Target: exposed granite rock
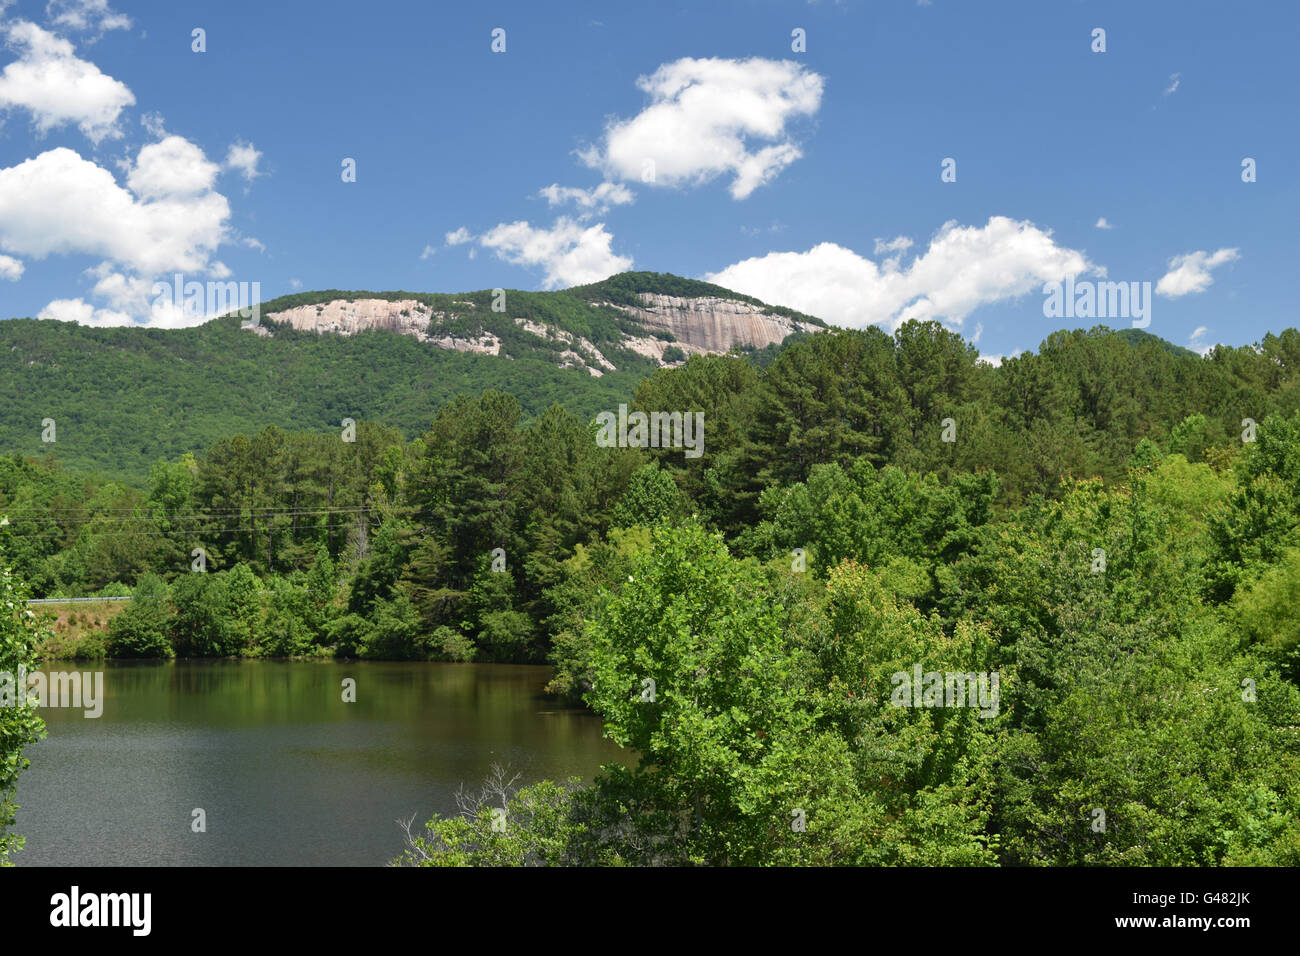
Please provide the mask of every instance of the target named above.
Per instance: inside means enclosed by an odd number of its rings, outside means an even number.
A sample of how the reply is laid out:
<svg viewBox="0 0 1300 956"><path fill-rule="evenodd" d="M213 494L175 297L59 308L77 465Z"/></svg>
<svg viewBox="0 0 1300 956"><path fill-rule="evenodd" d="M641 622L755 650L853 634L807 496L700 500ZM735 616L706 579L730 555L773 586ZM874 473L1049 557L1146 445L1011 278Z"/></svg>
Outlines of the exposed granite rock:
<svg viewBox="0 0 1300 956"><path fill-rule="evenodd" d="M796 331L817 331L818 327L766 311L763 307L739 301L714 297L686 298L649 293L641 293L642 307L612 305L647 326L672 332L684 352L700 351L723 354L736 345L747 345L758 349L783 341L785 337Z"/></svg>
<svg viewBox="0 0 1300 956"><path fill-rule="evenodd" d="M486 332L477 337L467 339L448 335L429 336L430 320L444 321L448 316L414 300L359 299L355 300L336 300L318 305L304 305L266 315L269 320L287 324L298 330L337 334L348 336L375 329L413 336L422 342L428 342L442 349L497 355L500 351L500 341L495 335Z"/></svg>
<svg viewBox="0 0 1300 956"><path fill-rule="evenodd" d="M619 346L664 365L663 352L673 345L688 355L725 353L737 345L761 349L797 331L817 331L817 327L769 311L763 307L727 298L709 297L687 298L642 292L640 308L603 303L624 313L646 328L646 335L623 334ZM458 314L436 311L416 300L392 301L366 298L295 307L266 315L268 319L304 331L348 336L375 329L411 336L440 349L501 355L501 341L495 334L485 331L477 337L465 338L440 333L440 325ZM590 340L562 329L519 316L514 324L543 340L558 356L558 367L583 369L596 378L618 368ZM652 335L655 330L669 331L676 341L666 341ZM274 332L265 326L250 326L256 334L269 335ZM473 309L474 304L468 301L461 303Z"/></svg>

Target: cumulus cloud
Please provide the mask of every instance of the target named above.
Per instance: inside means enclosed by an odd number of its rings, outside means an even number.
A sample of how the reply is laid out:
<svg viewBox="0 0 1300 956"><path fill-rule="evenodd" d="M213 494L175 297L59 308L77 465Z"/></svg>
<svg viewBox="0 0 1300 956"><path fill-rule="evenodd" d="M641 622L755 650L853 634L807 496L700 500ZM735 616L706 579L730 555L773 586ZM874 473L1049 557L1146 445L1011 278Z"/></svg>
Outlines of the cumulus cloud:
<svg viewBox="0 0 1300 956"><path fill-rule="evenodd" d="M102 73L94 64L78 58L71 43L27 21L18 21L4 29L9 45L20 54L0 72L0 111L26 110L31 114L34 126L41 135L66 124L74 124L93 144L122 135L117 123L122 110L134 104L136 99L124 84Z"/></svg>
<svg viewBox="0 0 1300 956"><path fill-rule="evenodd" d="M426 260L431 258L436 254L437 250L430 244L426 244L419 258L422 260Z"/></svg>
<svg viewBox="0 0 1300 956"><path fill-rule="evenodd" d="M1049 230L1005 217L992 217L984 227L960 226L952 220L941 227L925 250L904 267L897 257L878 263L833 243L822 243L805 252L781 252L744 260L704 278L711 282L777 304L804 311L839 325L858 328L873 324L897 325L908 318L944 320L958 327L966 316L981 305L1013 299L1039 289L1046 281L1058 281L1095 269L1083 253L1057 245Z"/></svg>
<svg viewBox="0 0 1300 956"><path fill-rule="evenodd" d="M89 273L97 281L92 293L109 304L107 310L71 298L50 303L51 317L85 318L91 324L120 324L121 316L155 325L192 324L201 317L151 304L152 279L181 272L188 278L229 276L229 268L213 258L218 247L231 239L228 226L230 208L226 198L212 189L218 169L197 146L178 136L144 146L127 168L124 188L109 171L62 146L0 171L0 250L40 260L51 255L90 255L104 260Z"/></svg>
<svg viewBox="0 0 1300 956"><path fill-rule="evenodd" d="M1164 91L1162 95L1168 96L1174 93L1179 88L1181 80L1181 73L1174 73L1169 76L1170 84Z"/></svg>
<svg viewBox="0 0 1300 956"><path fill-rule="evenodd" d="M650 102L637 116L608 124L601 143L580 153L581 161L615 179L638 180L658 186L694 186L731 174L730 193L741 200L772 179L803 154L786 127L797 118L813 116L819 108L824 85L822 77L794 62L763 59L684 58L661 66L652 74L638 78L637 86L649 95Z"/></svg>
<svg viewBox="0 0 1300 956"><path fill-rule="evenodd" d="M209 188L216 169L192 143L169 141L144 147L126 179L131 192L119 186L110 172L62 146L0 171L0 248L39 259L51 254L90 254L123 264L141 273L152 274L174 270L206 271L213 251L225 237L230 208L225 198Z"/></svg>
<svg viewBox="0 0 1300 956"><path fill-rule="evenodd" d="M245 179L250 182L260 175L258 166L263 154L250 143L245 143L238 141L229 146L225 162L223 168L238 170Z"/></svg>
<svg viewBox="0 0 1300 956"><path fill-rule="evenodd" d="M72 322L82 325L98 327L133 325L131 318L124 313L103 309L98 309L80 298L55 300L46 305L38 314L36 318Z"/></svg>
<svg viewBox="0 0 1300 956"><path fill-rule="evenodd" d="M68 30L104 32L116 29L130 29L132 22L129 17L112 10L107 0L49 0L46 9L47 18L56 26Z"/></svg>
<svg viewBox="0 0 1300 956"><path fill-rule="evenodd" d="M1238 248L1223 248L1212 254L1206 251L1196 251L1169 259L1169 271L1157 282L1156 293L1167 298L1176 298L1189 294L1202 292L1212 284L1211 270L1239 258Z"/></svg>
<svg viewBox="0 0 1300 956"><path fill-rule="evenodd" d="M0 279L11 281L16 281L20 279L24 271L24 264L18 259L5 255L0 255Z"/></svg>
<svg viewBox="0 0 1300 956"><path fill-rule="evenodd" d="M445 243L449 246L453 246L463 244L471 241L473 237L466 227L461 227L456 230L445 234Z"/></svg>
<svg viewBox="0 0 1300 956"><path fill-rule="evenodd" d="M1111 230L1113 227L1105 217L1100 217L1096 223L1094 228L1105 230Z"/></svg>
<svg viewBox="0 0 1300 956"><path fill-rule="evenodd" d="M513 264L525 266L541 266L545 272L543 288L551 289L599 281L631 267L632 259L615 255L611 250L612 236L602 222L588 227L562 216L549 229L533 226L525 221L501 223L477 239L480 245L495 252L501 258Z"/></svg>
<svg viewBox="0 0 1300 956"><path fill-rule="evenodd" d="M632 191L624 185L610 182L604 182L589 190L552 184L540 190L538 195L548 200L549 206L554 207L570 202L574 203L580 210L578 218L583 220L606 213L611 206L629 204L633 202L635 197Z"/></svg>
<svg viewBox="0 0 1300 956"><path fill-rule="evenodd" d="M216 164L209 161L199 147L180 136L170 135L158 143L148 144L141 149L127 176L127 186L140 198L146 200L191 197L211 190L219 170Z"/></svg>

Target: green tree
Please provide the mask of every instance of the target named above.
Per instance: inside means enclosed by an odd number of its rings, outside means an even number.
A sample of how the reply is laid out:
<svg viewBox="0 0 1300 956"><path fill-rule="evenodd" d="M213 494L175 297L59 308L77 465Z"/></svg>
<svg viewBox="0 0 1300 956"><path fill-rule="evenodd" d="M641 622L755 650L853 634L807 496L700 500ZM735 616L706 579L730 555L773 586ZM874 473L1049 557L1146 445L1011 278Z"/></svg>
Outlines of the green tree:
<svg viewBox="0 0 1300 956"><path fill-rule="evenodd" d="M169 588L160 576L150 573L142 576L132 592L132 600L110 622L104 651L111 658L169 658L175 655L169 637L172 613L169 603Z"/></svg>
<svg viewBox="0 0 1300 956"><path fill-rule="evenodd" d="M25 839L11 831L18 806L15 802L17 778L30 762L23 756L24 748L44 735L44 724L28 701L28 690L25 680L20 683L18 674L36 668L36 648L49 635L26 605L27 589L6 563L0 563L0 865L8 865L9 853L22 848Z"/></svg>

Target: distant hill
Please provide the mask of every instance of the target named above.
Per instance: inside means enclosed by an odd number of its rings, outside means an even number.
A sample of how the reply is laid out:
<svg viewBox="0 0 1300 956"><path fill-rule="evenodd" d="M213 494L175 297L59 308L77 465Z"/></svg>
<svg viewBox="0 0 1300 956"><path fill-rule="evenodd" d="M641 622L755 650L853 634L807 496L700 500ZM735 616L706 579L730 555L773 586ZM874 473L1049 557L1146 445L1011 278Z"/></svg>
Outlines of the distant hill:
<svg viewBox="0 0 1300 956"><path fill-rule="evenodd" d="M1160 337L1141 329L1129 328L1115 330L1115 334L1124 339L1134 346L1146 342L1152 342L1159 345L1167 351L1177 356L1198 358L1198 353L1186 348L1172 343Z"/></svg>
<svg viewBox="0 0 1300 956"><path fill-rule="evenodd" d="M0 403L0 452L39 457L51 452L67 468L98 471L140 484L154 461L204 449L220 438L274 424L292 430L334 430L345 417L383 422L412 437L427 427L438 407L460 393L476 394L490 388L512 393L530 415L558 402L584 418L627 400L646 373L696 354L739 350L765 354L792 333L801 337L824 326L822 321L711 285L666 274L626 273L596 284L558 292L484 291L454 294L325 290L286 296L262 304L259 327L246 328L232 315L187 329L93 328L49 320L0 320ZM55 420L55 444L42 443L42 420Z"/></svg>

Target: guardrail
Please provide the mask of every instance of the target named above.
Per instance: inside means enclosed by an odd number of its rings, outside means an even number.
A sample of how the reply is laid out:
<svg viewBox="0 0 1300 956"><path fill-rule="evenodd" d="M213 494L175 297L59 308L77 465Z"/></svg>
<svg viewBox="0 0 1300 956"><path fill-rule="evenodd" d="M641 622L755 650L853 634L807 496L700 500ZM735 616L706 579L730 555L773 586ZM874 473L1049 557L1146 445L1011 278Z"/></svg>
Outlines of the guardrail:
<svg viewBox="0 0 1300 956"><path fill-rule="evenodd" d="M133 598L129 596L94 597L57 598L45 599L28 599L27 604L83 603L109 601L128 601Z"/></svg>

